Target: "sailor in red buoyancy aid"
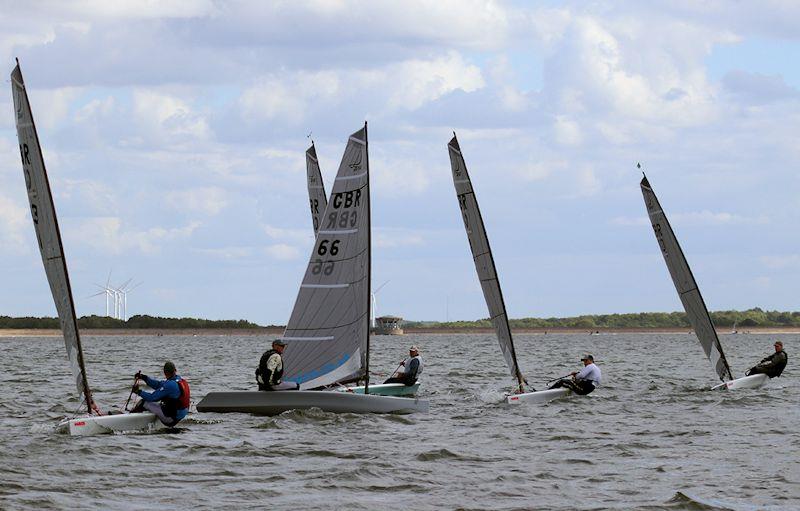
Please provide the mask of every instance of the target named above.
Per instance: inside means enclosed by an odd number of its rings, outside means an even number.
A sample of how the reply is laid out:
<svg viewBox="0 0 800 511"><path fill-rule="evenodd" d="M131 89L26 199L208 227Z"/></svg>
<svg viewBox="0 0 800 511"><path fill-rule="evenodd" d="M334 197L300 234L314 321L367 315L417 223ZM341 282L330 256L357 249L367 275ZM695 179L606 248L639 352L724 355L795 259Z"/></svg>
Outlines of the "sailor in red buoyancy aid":
<svg viewBox="0 0 800 511"><path fill-rule="evenodd" d="M144 381L148 387L156 389L152 392L144 391L134 385L133 392L142 398L133 410L134 413L146 410L155 414L163 424L170 427L174 426L188 414L190 403L190 390L188 382L177 374L175 366L170 360L164 364L163 370L166 380L156 380L138 372L135 376Z"/></svg>

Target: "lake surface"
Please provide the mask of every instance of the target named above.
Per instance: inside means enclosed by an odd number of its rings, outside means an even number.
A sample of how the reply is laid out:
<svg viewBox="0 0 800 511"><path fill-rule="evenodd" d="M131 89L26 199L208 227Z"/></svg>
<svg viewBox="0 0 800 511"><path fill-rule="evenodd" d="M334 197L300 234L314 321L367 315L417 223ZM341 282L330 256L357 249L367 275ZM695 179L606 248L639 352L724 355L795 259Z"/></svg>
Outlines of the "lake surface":
<svg viewBox="0 0 800 511"><path fill-rule="evenodd" d="M288 412L275 418L235 414L195 414L181 424L181 434L121 434L83 438L54 434L51 428L80 404L71 385L61 338L0 338L3 362L0 378L0 509L112 508L117 509L443 509L573 509L708 510L800 509L800 398L799 339L790 335L727 335L721 340L736 376L772 351L772 340L781 337L790 356L788 370L761 390L709 392L716 379L694 336L675 334L565 335L517 335L516 342L522 371L538 389L546 380L580 368L579 355L591 351L603 372L603 386L588 397L575 397L542 405L510 407L499 402L511 383L494 336L452 334L373 337L372 370L376 381L385 378L413 344L420 344L425 363L421 394L430 400L430 414L406 416L338 415L316 411ZM191 382L194 402L210 391L253 389L253 370L271 338L254 336L238 337L168 336L160 337L86 337L84 341L90 382L103 409L122 408L136 369L155 376L166 358Z"/></svg>

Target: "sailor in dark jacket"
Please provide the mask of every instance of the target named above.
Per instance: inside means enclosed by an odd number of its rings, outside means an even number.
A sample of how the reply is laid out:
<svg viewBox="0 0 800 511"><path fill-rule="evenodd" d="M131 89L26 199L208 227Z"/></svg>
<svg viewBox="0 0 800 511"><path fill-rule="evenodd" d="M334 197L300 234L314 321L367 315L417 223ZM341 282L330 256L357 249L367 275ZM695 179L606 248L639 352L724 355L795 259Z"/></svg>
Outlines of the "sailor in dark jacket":
<svg viewBox="0 0 800 511"><path fill-rule="evenodd" d="M294 390L298 388L298 385L292 382L282 382L282 378L284 370L282 354L286 347L286 343L280 339L275 339L272 343L272 348L264 353L261 358L255 372L259 390L269 391L278 390Z"/></svg>
<svg viewBox="0 0 800 511"><path fill-rule="evenodd" d="M750 369L745 373L746 375L765 374L770 378L779 377L787 364L788 360L788 355L783 349L783 341L777 340L774 345L775 353L761 360L761 362L756 366Z"/></svg>
<svg viewBox="0 0 800 511"><path fill-rule="evenodd" d="M409 357L402 361L394 374L384 382L384 384L393 383L402 383L407 386L414 385L423 370L423 364L421 355L419 353L419 348L415 345L410 347L409 352Z"/></svg>

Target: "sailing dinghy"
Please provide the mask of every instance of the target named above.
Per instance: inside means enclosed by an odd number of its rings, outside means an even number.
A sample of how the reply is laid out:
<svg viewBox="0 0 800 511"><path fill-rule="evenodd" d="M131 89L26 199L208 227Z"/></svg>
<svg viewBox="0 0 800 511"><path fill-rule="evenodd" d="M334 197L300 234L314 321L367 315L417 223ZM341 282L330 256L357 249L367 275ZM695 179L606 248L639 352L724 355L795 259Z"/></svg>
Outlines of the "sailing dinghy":
<svg viewBox="0 0 800 511"><path fill-rule="evenodd" d="M734 379L731 369L723 352L721 343L708 311L684 254L665 214L646 176L644 176L640 184L647 211L661 252L685 311L705 353L722 383L711 388L714 389L736 389L757 388L763 385L768 377L764 373Z"/></svg>
<svg viewBox="0 0 800 511"><path fill-rule="evenodd" d="M455 133L448 145L453 180L459 205L476 269L494 328L506 363L517 384L516 392L505 397L508 404L535 403L544 403L571 394L571 389L562 388L539 391L525 392L525 381L518 363L505 305L491 249L476 197Z"/></svg>
<svg viewBox="0 0 800 511"><path fill-rule="evenodd" d="M94 403L88 381L69 278L55 208L29 101L18 61L11 75L12 90L20 152L32 219L45 270L57 311L65 342L67 356L76 387L83 400L81 406L86 406L87 416L62 420L55 430L73 435L90 435L120 431L132 431L151 428L160 423L153 413L101 415Z"/></svg>
<svg viewBox="0 0 800 511"><path fill-rule="evenodd" d="M328 202L314 143L306 150L307 185L312 222L315 236L317 236L323 213L327 207ZM370 394L392 396L414 396L419 389L420 383L416 382L413 386L400 383L378 384L370 386L369 390ZM338 391L364 394L365 386L348 386L337 387Z"/></svg>
<svg viewBox="0 0 800 511"><path fill-rule="evenodd" d="M290 410L315 408L338 413L403 413L426 412L429 406L428 401L412 398L375 395L369 383L369 320L371 265L371 228L367 126L350 135L329 200L322 216L312 253L291 315L282 339L288 344L284 353L284 382L297 382L299 390L220 392L210 393L196 405L199 412L243 412L267 415L274 415ZM360 380L365 380L364 393L332 391L331 388Z"/></svg>

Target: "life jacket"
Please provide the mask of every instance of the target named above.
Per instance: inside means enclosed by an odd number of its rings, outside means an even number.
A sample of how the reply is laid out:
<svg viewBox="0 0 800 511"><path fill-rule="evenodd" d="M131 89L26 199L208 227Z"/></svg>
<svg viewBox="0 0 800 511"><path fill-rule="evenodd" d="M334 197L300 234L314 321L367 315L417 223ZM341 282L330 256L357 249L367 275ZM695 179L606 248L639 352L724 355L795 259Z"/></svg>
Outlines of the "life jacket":
<svg viewBox="0 0 800 511"><path fill-rule="evenodd" d="M178 409L188 409L190 406L190 388L187 380L180 378L178 381L179 388L181 392L181 394L178 400Z"/></svg>
<svg viewBox="0 0 800 511"><path fill-rule="evenodd" d="M282 357L275 349L270 349L263 354L260 360L259 365L256 369L256 377L259 388L266 387L280 383L283 373ZM267 368L267 363L269 359L273 354L277 354L281 359L280 369L278 369L273 372Z"/></svg>
<svg viewBox="0 0 800 511"><path fill-rule="evenodd" d="M423 361L421 356L419 355L413 357L407 357L404 361L403 367L404 371L403 372L407 374L409 370L411 365L411 361L416 359L419 363L415 378L418 378L421 373L422 375L423 369Z"/></svg>
<svg viewBox="0 0 800 511"><path fill-rule="evenodd" d="M162 410L166 416L173 418L177 416L177 411L184 409L188 409L190 405L190 390L188 382L184 379L177 375L172 378L177 383L180 393L179 398L166 397L161 400L162 406Z"/></svg>

